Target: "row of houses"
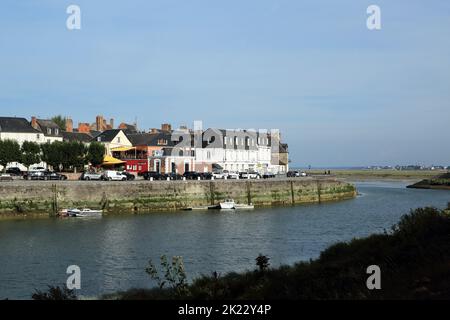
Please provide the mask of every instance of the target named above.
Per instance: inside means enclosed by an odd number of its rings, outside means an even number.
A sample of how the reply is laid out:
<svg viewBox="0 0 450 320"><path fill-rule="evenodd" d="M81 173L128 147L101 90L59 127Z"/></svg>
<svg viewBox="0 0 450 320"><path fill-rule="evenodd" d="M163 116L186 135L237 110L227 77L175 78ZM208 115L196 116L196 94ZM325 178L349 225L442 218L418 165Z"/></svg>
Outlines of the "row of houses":
<svg viewBox="0 0 450 320"><path fill-rule="evenodd" d="M94 141L104 144L106 149L105 164L112 166L123 166L127 171L135 173L150 171L155 171L163 173L177 173L182 174L187 171L210 172L218 170L241 171L256 171L262 173L286 173L289 169L288 145L281 142L281 137L278 131L234 129L229 130L210 128L204 130L200 128L192 129L183 127L173 130L170 124L162 124L159 129L155 128L151 129L147 132L139 132L136 125L120 124L116 130L112 128L113 120L107 125L101 117L97 116L96 125L91 125L88 131L83 123L78 126L78 130L73 128L72 119L66 119L66 126L62 130L54 121L32 117L31 122L24 118L8 117L0 117L0 139L11 139L19 142L30 141L41 143L57 141L78 141L88 144Z"/></svg>

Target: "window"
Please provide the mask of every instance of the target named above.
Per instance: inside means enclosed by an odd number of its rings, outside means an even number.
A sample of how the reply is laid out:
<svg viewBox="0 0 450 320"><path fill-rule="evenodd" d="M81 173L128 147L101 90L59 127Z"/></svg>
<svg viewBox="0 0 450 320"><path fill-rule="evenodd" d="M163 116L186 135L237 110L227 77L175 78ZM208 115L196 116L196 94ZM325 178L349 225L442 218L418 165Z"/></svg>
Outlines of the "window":
<svg viewBox="0 0 450 320"><path fill-rule="evenodd" d="M121 141L120 137L117 137L117 142L120 143L121 143Z"/></svg>
<svg viewBox="0 0 450 320"><path fill-rule="evenodd" d="M51 135L51 128L47 128L47 134L50 135Z"/></svg>
<svg viewBox="0 0 450 320"><path fill-rule="evenodd" d="M58 135L59 134L59 130L57 127L55 130L55 135Z"/></svg>

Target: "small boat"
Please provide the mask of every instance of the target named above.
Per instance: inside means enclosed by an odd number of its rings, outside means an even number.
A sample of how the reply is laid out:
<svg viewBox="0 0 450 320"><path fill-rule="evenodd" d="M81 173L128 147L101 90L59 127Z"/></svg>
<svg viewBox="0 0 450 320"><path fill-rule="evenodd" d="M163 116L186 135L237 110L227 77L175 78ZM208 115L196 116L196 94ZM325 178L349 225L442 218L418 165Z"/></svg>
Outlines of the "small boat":
<svg viewBox="0 0 450 320"><path fill-rule="evenodd" d="M235 203L233 199L227 199L223 202L220 202L220 209L235 209L236 204Z"/></svg>
<svg viewBox="0 0 450 320"><path fill-rule="evenodd" d="M250 203L250 204L246 205L248 204L235 204L235 205L234 209L239 210L250 210L254 209L254 205Z"/></svg>
<svg viewBox="0 0 450 320"><path fill-rule="evenodd" d="M85 208L81 210L77 209L71 209L67 210L67 214L72 217L101 217L102 215L102 210L94 210L87 208Z"/></svg>

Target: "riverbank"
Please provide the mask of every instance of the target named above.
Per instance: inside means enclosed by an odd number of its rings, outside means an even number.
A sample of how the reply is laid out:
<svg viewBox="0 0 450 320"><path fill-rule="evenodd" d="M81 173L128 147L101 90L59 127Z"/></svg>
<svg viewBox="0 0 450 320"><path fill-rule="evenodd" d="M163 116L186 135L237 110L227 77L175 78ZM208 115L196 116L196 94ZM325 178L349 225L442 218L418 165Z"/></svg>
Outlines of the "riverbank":
<svg viewBox="0 0 450 320"><path fill-rule="evenodd" d="M61 208L87 207L94 209L102 209L106 214L121 213L132 213L136 214L157 211L170 211L181 210L189 207L213 205L227 198L232 198L238 203L247 204L251 203L257 207L291 205L343 200L352 198L356 196L356 190L354 185L335 179L328 178L307 178L252 180L176 181L157 181L111 182L60 181L54 182L32 181L14 181L0 184L0 215L7 216L26 216L38 215L47 216L55 213Z"/></svg>
<svg viewBox="0 0 450 320"><path fill-rule="evenodd" d="M351 170L345 169L334 169L330 170L331 176L338 178L342 178L348 181L371 181L375 180L398 181L403 181L416 182L424 179L428 179L447 172L438 170L433 171L429 170L392 170L382 169L378 170L366 169ZM323 175L326 170L306 170L307 173L313 175Z"/></svg>
<svg viewBox="0 0 450 320"><path fill-rule="evenodd" d="M433 189L450 190L450 173L446 173L441 175L426 179L423 180L408 186L407 185L408 188L423 189Z"/></svg>

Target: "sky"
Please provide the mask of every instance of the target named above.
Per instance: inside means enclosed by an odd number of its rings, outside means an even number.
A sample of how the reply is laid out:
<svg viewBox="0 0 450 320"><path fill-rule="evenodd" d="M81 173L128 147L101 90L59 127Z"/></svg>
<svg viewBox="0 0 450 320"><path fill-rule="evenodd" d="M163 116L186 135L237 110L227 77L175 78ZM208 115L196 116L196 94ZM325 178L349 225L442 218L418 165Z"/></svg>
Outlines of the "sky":
<svg viewBox="0 0 450 320"><path fill-rule="evenodd" d="M269 129L279 129L289 148L292 166L351 166L407 164L450 165L450 1L393 0L364 0L134 0L122 1L100 0L2 0L0 7L0 116L40 117L44 118L59 114L71 117L75 122L94 122L96 114L115 119L115 123L137 121L140 129L148 129L169 121L175 127L182 125L192 126L195 120L202 120L204 127ZM68 30L66 9L71 3L81 7L81 30ZM367 6L377 4L381 10L381 30L367 30Z"/></svg>

